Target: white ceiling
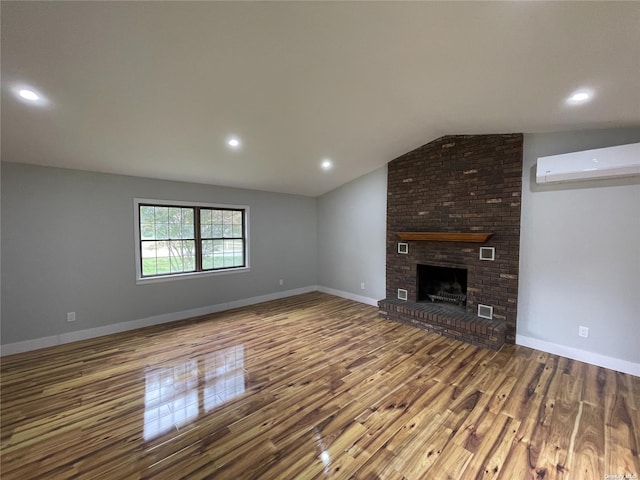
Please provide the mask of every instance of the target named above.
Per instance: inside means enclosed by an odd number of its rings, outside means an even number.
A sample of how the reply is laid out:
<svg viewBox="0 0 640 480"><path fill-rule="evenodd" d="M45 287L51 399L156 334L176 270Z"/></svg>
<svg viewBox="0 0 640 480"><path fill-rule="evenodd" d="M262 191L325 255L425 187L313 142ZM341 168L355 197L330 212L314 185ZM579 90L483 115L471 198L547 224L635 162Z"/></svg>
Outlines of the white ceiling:
<svg viewBox="0 0 640 480"><path fill-rule="evenodd" d="M640 124L640 2L223 2L2 2L2 160L317 196L368 172L413 149L445 134L555 131ZM45 105L28 105L14 96L14 89L29 85L46 97ZM578 88L591 88L596 95L587 105L567 106L564 99ZM230 151L224 140L233 133L244 142L240 151ZM324 173L318 165L328 156L336 166Z"/></svg>

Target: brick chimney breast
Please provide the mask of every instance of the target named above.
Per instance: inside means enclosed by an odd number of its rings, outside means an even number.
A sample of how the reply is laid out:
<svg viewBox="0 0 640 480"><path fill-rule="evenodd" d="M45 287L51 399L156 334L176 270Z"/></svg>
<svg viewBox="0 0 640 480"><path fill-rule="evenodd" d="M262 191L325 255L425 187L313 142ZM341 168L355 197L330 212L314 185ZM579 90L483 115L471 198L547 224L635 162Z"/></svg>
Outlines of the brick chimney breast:
<svg viewBox="0 0 640 480"><path fill-rule="evenodd" d="M407 290L407 302L402 311L415 311L418 319L430 316L417 303L417 265L430 265L466 269L468 273L467 301L460 316L450 322L461 324L472 315L477 318L478 304L493 306L493 320L478 319L485 330L495 336L500 327L486 322L502 322L506 342L514 344L517 309L520 224L521 206L519 199L522 186L523 134L497 134L493 135L459 135L442 137L397 158L388 164L386 291L387 299L396 302L398 289ZM408 254L398 254L398 237L395 232L460 232L464 233L485 232L494 234L484 243L409 241ZM478 257L480 246L495 247L495 261L484 261ZM483 340L470 336L466 341L483 345ZM406 318L407 323L415 323L413 319Z"/></svg>

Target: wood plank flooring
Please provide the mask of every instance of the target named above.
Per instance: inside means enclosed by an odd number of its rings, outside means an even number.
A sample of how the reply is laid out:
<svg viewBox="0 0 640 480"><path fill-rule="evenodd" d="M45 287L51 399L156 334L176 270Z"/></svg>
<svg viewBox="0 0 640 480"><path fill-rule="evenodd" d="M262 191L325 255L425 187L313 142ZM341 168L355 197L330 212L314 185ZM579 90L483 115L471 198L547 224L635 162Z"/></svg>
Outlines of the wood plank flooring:
<svg viewBox="0 0 640 480"><path fill-rule="evenodd" d="M1 370L1 479L276 479L572 479L637 478L640 472L640 378L522 347L506 346L496 353L379 318L376 308L320 293L312 293L172 324L148 328L3 358Z"/></svg>

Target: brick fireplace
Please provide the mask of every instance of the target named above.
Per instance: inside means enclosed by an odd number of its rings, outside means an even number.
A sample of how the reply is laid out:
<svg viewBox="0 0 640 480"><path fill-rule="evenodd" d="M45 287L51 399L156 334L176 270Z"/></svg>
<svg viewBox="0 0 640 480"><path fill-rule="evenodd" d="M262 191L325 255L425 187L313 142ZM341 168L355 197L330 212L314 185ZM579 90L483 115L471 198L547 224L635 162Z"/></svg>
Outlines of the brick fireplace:
<svg viewBox="0 0 640 480"><path fill-rule="evenodd" d="M496 349L504 342L514 343L517 308L518 267L523 138L521 134L444 136L390 162L388 166L386 298L379 303L381 314L393 320L400 321L478 345ZM419 274L435 277L448 271L450 276L434 280L422 280L419 288Z"/></svg>

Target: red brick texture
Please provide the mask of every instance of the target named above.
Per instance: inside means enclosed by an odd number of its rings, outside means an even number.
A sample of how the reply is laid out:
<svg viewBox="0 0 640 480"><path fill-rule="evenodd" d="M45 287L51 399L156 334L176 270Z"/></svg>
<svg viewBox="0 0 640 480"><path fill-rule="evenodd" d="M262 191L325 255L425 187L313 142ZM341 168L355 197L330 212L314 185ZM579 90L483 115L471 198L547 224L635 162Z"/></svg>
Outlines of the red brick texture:
<svg viewBox="0 0 640 480"><path fill-rule="evenodd" d="M445 136L391 161L388 166L386 295L388 300L397 299L397 289L402 288L408 290L407 311L413 311L411 305L416 302L417 263L468 269L468 280L466 313L477 317L478 303L493 306L493 319L504 322L506 342L514 344L517 306L523 139L522 134L500 134L496 135L471 135ZM416 241L403 242L395 234L402 231L455 232L492 232L493 236L485 243ZM478 259L480 246L495 247L495 261L485 261ZM409 243L409 254L397 254L397 242ZM416 316L407 314L405 321L413 324ZM397 317L397 308L392 315Z"/></svg>

